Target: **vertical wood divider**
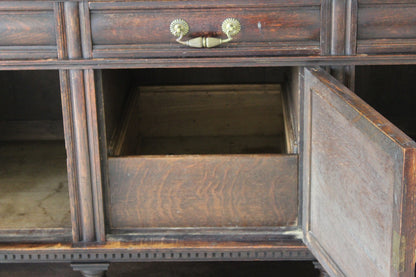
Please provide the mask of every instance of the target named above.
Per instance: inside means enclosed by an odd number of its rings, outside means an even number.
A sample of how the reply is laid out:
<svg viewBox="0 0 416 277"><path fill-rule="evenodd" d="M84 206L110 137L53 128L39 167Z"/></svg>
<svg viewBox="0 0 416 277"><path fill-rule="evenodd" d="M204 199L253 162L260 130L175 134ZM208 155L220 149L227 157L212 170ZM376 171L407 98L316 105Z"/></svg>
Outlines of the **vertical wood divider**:
<svg viewBox="0 0 416 277"><path fill-rule="evenodd" d="M68 165L70 176L71 208L73 224L73 239L75 243L101 242L105 240L101 179L101 166L97 117L97 111L94 78L94 71L90 69L60 70L66 138L67 139ZM87 3L83 2L66 2L55 4L56 17L59 22L58 27L58 51L60 59L74 59L91 58L92 49L90 44L91 38L89 30L89 13Z"/></svg>
<svg viewBox="0 0 416 277"><path fill-rule="evenodd" d="M358 13L358 0L349 0L347 3L346 27L346 55L356 55L357 51L357 35ZM345 83L347 87L354 91L355 87L355 66L347 66L345 75L346 81Z"/></svg>
<svg viewBox="0 0 416 277"><path fill-rule="evenodd" d="M65 139L65 143L67 158L68 184L72 227L72 240L78 243L81 239L81 226L80 219L81 219L79 207L79 201L76 161L74 139L74 124L72 114L71 95L71 91L69 83L69 70L59 70L61 96L61 100L63 120ZM68 59L66 34L65 29L65 23L64 4L56 2L54 5L55 18L57 29L56 31L57 35L57 43L58 59Z"/></svg>
<svg viewBox="0 0 416 277"><path fill-rule="evenodd" d="M330 35L330 49L329 54L334 56L343 55L356 55L357 18L358 8L357 0L332 0L331 6ZM353 90L355 81L355 66L332 66L330 69L331 74L337 79Z"/></svg>

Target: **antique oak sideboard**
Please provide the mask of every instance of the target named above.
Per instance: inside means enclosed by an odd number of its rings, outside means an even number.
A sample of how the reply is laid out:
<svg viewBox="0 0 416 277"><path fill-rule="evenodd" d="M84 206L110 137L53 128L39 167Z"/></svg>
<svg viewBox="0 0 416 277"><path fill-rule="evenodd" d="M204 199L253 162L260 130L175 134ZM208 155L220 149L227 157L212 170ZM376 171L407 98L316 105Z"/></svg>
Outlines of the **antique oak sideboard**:
<svg viewBox="0 0 416 277"><path fill-rule="evenodd" d="M232 0L180 1L168 0L142 1L82 0L52 1L0 1L0 263L33 263L66 262L86 276L102 276L111 262L198 261L318 260L324 276L414 276L416 241L416 115L416 0Z"/></svg>

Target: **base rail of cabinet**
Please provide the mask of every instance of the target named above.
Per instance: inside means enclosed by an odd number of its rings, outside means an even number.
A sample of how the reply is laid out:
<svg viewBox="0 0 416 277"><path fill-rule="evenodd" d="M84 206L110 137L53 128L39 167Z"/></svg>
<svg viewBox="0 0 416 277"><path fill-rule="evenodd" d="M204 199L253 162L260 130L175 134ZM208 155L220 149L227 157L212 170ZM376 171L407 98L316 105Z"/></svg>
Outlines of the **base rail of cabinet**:
<svg viewBox="0 0 416 277"><path fill-rule="evenodd" d="M255 243L233 242L201 242L201 241L181 243L175 242L146 242L136 243L108 242L104 245L100 245L76 248L69 244L23 244L19 245L13 244L6 244L0 245L0 263L42 263L49 262L92 263L115 262L151 262L158 261L162 262L175 261L255 261L259 260L266 261L280 261L284 260L301 261L311 261L316 259L314 257L301 240L293 240L282 242L261 242Z"/></svg>

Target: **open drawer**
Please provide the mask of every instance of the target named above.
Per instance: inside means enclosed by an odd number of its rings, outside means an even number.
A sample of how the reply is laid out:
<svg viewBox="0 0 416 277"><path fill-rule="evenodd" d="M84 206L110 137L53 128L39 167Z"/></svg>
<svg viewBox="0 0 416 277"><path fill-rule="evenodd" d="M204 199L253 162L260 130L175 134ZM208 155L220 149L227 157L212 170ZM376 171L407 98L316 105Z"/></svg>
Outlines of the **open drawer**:
<svg viewBox="0 0 416 277"><path fill-rule="evenodd" d="M282 87L278 84L263 83L275 74L283 75L285 70L269 69L252 70L254 84L228 84L245 70L223 71L224 75L215 77L215 70L184 70L103 71L102 75L108 144L108 167L107 208L108 222L112 230L147 228L188 227L263 227L296 226L298 210L298 159L296 154L295 137L285 104ZM127 85L126 77L136 81L124 87L115 86L116 80ZM189 77L196 83L206 83L196 85L186 81ZM158 87L147 80L158 80ZM228 81L220 85L215 78ZM171 74L175 74L176 81Z"/></svg>
<svg viewBox="0 0 416 277"><path fill-rule="evenodd" d="M97 71L97 83L104 97L98 102L104 103L106 133L108 144L108 183L105 187L108 231L112 234L130 233L129 240L145 233L154 238L167 238L169 231L182 229L174 238L179 241L188 239L187 234L196 230L197 235L215 233L215 239L235 240L236 236L218 237L230 229L241 231L236 238L249 242L256 239L281 240L301 237L319 261L332 276L411 276L414 272L415 244L416 143L351 91L320 68L164 69L125 71ZM380 80L365 78L366 68L358 70L357 91L369 100L368 84L380 84ZM395 93L394 87L384 86L384 96ZM252 130L260 130L252 141ZM303 236L295 232L303 228ZM409 135L416 129L409 127ZM225 130L232 134L219 133Z"/></svg>

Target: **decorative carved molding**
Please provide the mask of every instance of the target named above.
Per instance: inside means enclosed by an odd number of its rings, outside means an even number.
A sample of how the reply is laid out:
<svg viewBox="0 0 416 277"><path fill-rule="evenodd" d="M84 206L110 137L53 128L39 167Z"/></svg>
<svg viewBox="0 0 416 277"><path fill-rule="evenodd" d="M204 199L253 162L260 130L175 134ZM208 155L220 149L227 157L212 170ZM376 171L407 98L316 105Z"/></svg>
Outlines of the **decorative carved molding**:
<svg viewBox="0 0 416 277"><path fill-rule="evenodd" d="M264 260L272 261L287 260L315 260L314 256L306 249L296 250L271 250L267 249L261 250L250 250L246 251L240 250L227 250L223 251L201 250L162 250L149 250L145 251L131 250L112 250L79 249L75 250L58 250L44 251L40 252L35 250L31 251L15 251L8 253L0 253L0 263L16 263L27 262L31 263L48 262L129 262L152 261L213 261Z"/></svg>

